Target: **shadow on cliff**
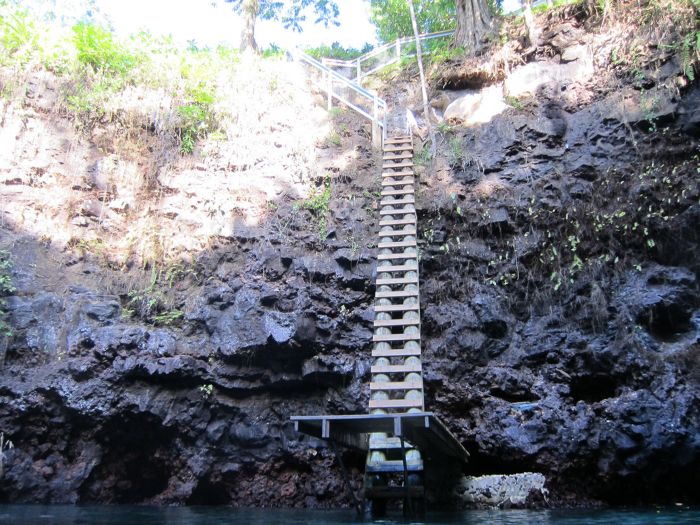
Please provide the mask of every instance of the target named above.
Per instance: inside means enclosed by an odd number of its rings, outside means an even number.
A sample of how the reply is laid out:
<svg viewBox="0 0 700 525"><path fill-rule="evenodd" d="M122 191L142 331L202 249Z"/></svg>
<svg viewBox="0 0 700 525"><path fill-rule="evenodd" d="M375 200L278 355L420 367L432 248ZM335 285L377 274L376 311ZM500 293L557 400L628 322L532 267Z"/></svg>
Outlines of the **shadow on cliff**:
<svg viewBox="0 0 700 525"><path fill-rule="evenodd" d="M446 128L434 178L423 180L419 210L421 249L422 326L429 407L441 414L472 455L469 474L506 474L527 471L546 473L552 502L593 501L621 504L695 502L700 452L693 427L698 425L700 311L698 214L697 84L682 91L660 87L647 95L633 89L609 90L593 83L543 86L521 104L481 125ZM678 74L672 63L657 80L660 86Z"/></svg>
<svg viewBox="0 0 700 525"><path fill-rule="evenodd" d="M16 446L5 455L0 501L59 502L232 504L236 506L290 506L335 507L350 504L332 454L320 443L295 434L288 422L290 414L363 412L366 405L365 379L371 338L374 212L376 197L370 188L378 182L373 153L363 140L364 127L349 119L352 136L342 138L347 149L340 148L323 163L311 197L299 196L297 187L283 183L254 222L234 217L211 237L207 247L161 263L158 252L138 262L117 258L100 237L101 215L81 212L78 228L89 234L62 245L5 219L0 238L0 249L9 251L14 265L10 273L16 292L7 298L6 317L13 333L0 348L0 429ZM349 451L344 455L358 489L363 456ZM337 155L345 155L345 162L331 162Z"/></svg>

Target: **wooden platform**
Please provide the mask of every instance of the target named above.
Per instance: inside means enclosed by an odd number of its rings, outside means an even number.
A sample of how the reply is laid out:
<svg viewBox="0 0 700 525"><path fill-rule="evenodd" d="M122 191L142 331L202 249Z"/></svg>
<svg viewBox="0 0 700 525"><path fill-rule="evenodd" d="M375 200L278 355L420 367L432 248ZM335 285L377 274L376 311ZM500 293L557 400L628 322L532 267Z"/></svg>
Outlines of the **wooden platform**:
<svg viewBox="0 0 700 525"><path fill-rule="evenodd" d="M439 418L432 412L414 413L339 415L295 416L291 418L297 431L319 439L330 439L350 447L367 450L369 446L369 434L381 432L394 437L400 437L423 450L464 462L468 462L469 454Z"/></svg>

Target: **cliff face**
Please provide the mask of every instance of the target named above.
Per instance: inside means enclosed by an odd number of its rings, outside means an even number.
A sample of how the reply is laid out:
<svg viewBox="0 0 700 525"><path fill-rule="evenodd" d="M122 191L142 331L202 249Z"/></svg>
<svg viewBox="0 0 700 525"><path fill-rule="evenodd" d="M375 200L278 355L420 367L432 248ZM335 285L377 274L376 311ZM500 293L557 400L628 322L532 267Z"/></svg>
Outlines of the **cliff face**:
<svg viewBox="0 0 700 525"><path fill-rule="evenodd" d="M2 249L12 253L14 294L6 299L12 334L0 356L0 430L14 442L0 484L1 501L134 502L324 507L350 504L331 452L295 434L287 421L290 414L365 412L373 297L375 206L379 172L363 125L348 115L335 116L330 139L322 116L313 117L312 102L260 128L264 152L221 146L191 162L182 160L160 170L148 196L129 190L130 174L152 169L147 157L130 161L95 144L110 128L83 138L45 106L52 81L38 81L21 106L4 103L3 133L11 147L3 175ZM444 128L436 175L423 177L420 198L422 313L428 407L440 414L472 454L471 474L537 471L546 475L552 501L628 503L696 501L700 454L700 351L698 88L683 81L682 64L661 52L640 69L644 77L613 70L603 39L593 41L583 29L584 17L550 21L538 51L504 81L510 107L484 122ZM364 457L350 451L345 454L358 489ZM454 87L486 87L467 72L453 76ZM290 134L298 137L301 119L309 141L282 148Z"/></svg>

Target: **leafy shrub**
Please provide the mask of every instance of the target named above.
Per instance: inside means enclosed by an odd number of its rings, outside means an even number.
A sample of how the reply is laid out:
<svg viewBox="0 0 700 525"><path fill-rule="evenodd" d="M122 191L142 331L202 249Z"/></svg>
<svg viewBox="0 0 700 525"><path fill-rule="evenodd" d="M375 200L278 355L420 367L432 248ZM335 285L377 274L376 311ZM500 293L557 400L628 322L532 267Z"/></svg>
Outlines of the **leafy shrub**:
<svg viewBox="0 0 700 525"><path fill-rule="evenodd" d="M180 122L178 132L180 143L180 149L183 154L189 154L193 153L195 144L198 139L207 136L209 132L213 130L215 123L212 107L215 100L214 94L204 85L198 85L188 90L188 99L187 103L177 107L177 111Z"/></svg>
<svg viewBox="0 0 700 525"><path fill-rule="evenodd" d="M181 265L175 264L161 269L153 265L147 287L141 289L132 289L127 296L128 300L122 313L127 316L136 315L145 321L158 325L170 326L178 324L185 315L181 310L174 308L168 296L173 287L175 282L194 273L191 269L185 269Z"/></svg>
<svg viewBox="0 0 700 525"><path fill-rule="evenodd" d="M325 240L328 230L327 216L330 210L329 205L332 195L330 174L325 177L322 191L315 189L311 196L307 199L303 201L303 207L313 213L317 219L317 227L319 239L321 241Z"/></svg>
<svg viewBox="0 0 700 525"><path fill-rule="evenodd" d="M74 41L78 55L77 56L79 62L91 67L96 72L106 72L123 75L133 68L135 64L135 57L129 53L119 44L115 41L111 32L97 25L81 22L73 27Z"/></svg>
<svg viewBox="0 0 700 525"><path fill-rule="evenodd" d="M28 17L26 12L16 11L0 16L0 32L1 30L0 42L7 53L11 56L25 46L34 46L37 42L37 35L33 23Z"/></svg>
<svg viewBox="0 0 700 525"><path fill-rule="evenodd" d="M284 49L283 49L273 43L270 47L262 51L262 58L279 58L284 57L285 53Z"/></svg>
<svg viewBox="0 0 700 525"><path fill-rule="evenodd" d="M372 50L373 46L370 44L366 44L362 49L348 48L342 47L339 42L335 42L330 46L324 45L306 49L305 52L309 55L319 60L323 58L329 58L341 60L352 60Z"/></svg>

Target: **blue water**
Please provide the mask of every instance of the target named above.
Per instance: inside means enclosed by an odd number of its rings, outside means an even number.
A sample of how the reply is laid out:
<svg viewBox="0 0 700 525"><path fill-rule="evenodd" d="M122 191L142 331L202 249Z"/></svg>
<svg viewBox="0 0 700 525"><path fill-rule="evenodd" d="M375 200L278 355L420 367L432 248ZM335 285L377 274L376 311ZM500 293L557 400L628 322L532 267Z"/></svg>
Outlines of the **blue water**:
<svg viewBox="0 0 700 525"><path fill-rule="evenodd" d="M220 507L198 507L176 508L83 506L34 506L0 505L0 525L323 525L343 525L359 523L352 511L287 511L265 510L236 510ZM603 511L470 511L458 513L429 513L427 520L407 521L397 518L380 519L370 523L392 524L471 525L676 525L700 525L700 511L674 508L666 508L657 510Z"/></svg>

